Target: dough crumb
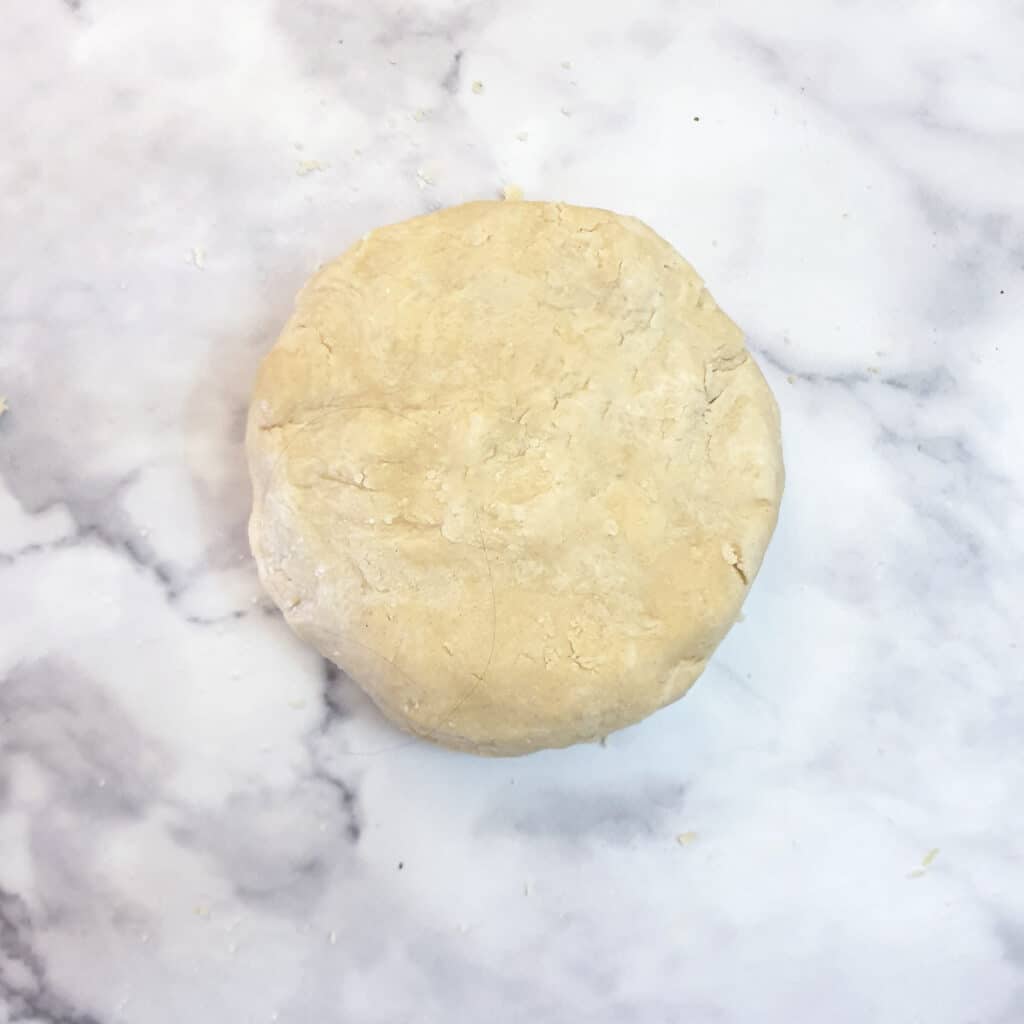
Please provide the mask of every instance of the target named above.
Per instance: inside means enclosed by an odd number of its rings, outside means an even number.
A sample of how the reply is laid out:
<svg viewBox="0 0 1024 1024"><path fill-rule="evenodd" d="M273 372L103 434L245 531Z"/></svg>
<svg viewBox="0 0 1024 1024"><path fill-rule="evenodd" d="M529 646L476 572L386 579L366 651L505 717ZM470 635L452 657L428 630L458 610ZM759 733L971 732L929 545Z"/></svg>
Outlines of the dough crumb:
<svg viewBox="0 0 1024 1024"><path fill-rule="evenodd" d="M507 201L521 201L523 198L523 192L520 186L513 184L508 184L503 187L502 192L503 198Z"/></svg>
<svg viewBox="0 0 1024 1024"><path fill-rule="evenodd" d="M193 247L186 256L186 262L190 263L198 269L203 270L206 264L205 259L206 254L204 249L200 247Z"/></svg>
<svg viewBox="0 0 1024 1024"><path fill-rule="evenodd" d="M9 407L6 399L4 396L0 396L0 418L8 411Z"/></svg>
<svg viewBox="0 0 1024 1024"><path fill-rule="evenodd" d="M429 172L423 168L419 168L416 172L417 183L420 189L423 190L435 184L435 180Z"/></svg>
<svg viewBox="0 0 1024 1024"><path fill-rule="evenodd" d="M698 833L695 831L687 831L677 835L676 840L679 845L684 846L690 845L696 841L698 837Z"/></svg>
<svg viewBox="0 0 1024 1024"><path fill-rule="evenodd" d="M564 60L561 62L561 66L563 69L570 70L572 69L572 62L568 60Z"/></svg>
<svg viewBox="0 0 1024 1024"><path fill-rule="evenodd" d="M920 878L927 874L929 869L939 855L939 848L931 848L922 859L921 864L908 873L907 878L912 879Z"/></svg>
<svg viewBox="0 0 1024 1024"><path fill-rule="evenodd" d="M429 111L419 107L413 114L413 119L418 122L423 122L429 118Z"/></svg>
<svg viewBox="0 0 1024 1024"><path fill-rule="evenodd" d="M296 173L299 176L305 176L312 173L326 170L330 165L316 160L302 160L297 162Z"/></svg>
<svg viewBox="0 0 1024 1024"><path fill-rule="evenodd" d="M483 93L484 89L484 84L478 80L474 80L471 87L473 93L478 95Z"/></svg>
<svg viewBox="0 0 1024 1024"><path fill-rule="evenodd" d="M795 375L789 374L791 375L787 375L786 379L789 384L792 385L795 383L796 379Z"/></svg>
<svg viewBox="0 0 1024 1024"><path fill-rule="evenodd" d="M528 140L529 136L528 132L523 131L517 133L515 137L519 141L524 142Z"/></svg>

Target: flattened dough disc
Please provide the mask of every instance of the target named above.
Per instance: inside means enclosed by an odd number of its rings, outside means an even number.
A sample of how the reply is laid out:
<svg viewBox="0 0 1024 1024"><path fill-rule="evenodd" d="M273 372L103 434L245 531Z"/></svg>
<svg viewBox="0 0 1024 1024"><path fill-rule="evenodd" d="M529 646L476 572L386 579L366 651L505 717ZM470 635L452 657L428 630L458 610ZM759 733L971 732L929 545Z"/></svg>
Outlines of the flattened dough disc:
<svg viewBox="0 0 1024 1024"><path fill-rule="evenodd" d="M738 329L716 304L693 269L659 236L635 219L595 209L536 202L474 202L373 231L307 283L279 340L260 368L249 415L247 448L254 488L250 536L262 581L295 631L346 671L399 727L446 745L486 754L514 754L590 740L636 721L685 694L738 614L775 525L784 478L777 406Z"/></svg>

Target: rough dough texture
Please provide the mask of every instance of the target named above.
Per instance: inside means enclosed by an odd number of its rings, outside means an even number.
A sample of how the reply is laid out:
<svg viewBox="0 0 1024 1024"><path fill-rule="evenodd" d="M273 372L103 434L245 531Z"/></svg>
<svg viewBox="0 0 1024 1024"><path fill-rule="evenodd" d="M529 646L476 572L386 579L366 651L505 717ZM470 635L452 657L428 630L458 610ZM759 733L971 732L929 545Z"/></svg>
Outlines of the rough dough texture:
<svg viewBox="0 0 1024 1024"><path fill-rule="evenodd" d="M294 630L355 679L395 724L439 743L479 753L515 754L593 739L636 721L685 694L738 614L776 522L783 481L777 406L738 329L715 303L694 270L659 236L635 219L595 209L536 202L473 202L374 231L315 275L297 297L295 312L259 371L248 422L247 447L254 488L250 538L263 583Z"/></svg>

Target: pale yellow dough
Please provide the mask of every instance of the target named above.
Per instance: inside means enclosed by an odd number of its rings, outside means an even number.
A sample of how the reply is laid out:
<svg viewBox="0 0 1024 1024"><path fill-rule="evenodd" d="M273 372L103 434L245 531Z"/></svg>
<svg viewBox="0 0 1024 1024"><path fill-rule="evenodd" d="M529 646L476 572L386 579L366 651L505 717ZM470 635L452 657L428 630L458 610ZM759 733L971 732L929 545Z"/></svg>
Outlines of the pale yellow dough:
<svg viewBox="0 0 1024 1024"><path fill-rule="evenodd" d="M262 581L294 630L355 679L397 726L440 743L483 754L516 754L602 737L679 698L691 685L740 611L776 522L783 481L777 406L738 329L716 304L693 269L661 238L636 219L560 203L474 202L376 230L316 274L298 296L295 312L259 371L248 420L247 447L254 489L250 536Z"/></svg>

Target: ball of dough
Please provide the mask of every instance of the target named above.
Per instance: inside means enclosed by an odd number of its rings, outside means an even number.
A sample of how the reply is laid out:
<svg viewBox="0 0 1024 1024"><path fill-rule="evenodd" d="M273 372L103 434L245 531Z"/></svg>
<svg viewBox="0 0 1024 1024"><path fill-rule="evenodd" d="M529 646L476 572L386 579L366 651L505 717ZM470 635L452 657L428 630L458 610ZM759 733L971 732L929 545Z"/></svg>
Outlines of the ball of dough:
<svg viewBox="0 0 1024 1024"><path fill-rule="evenodd" d="M259 371L248 420L247 449L255 492L249 536L263 583L294 630L358 682L394 724L444 745L484 754L509 755L599 738L644 717L686 693L739 612L776 522L783 481L777 406L738 329L716 304L693 269L659 236L635 219L600 210L540 202L474 202L373 231L314 276L297 297L294 313Z"/></svg>

